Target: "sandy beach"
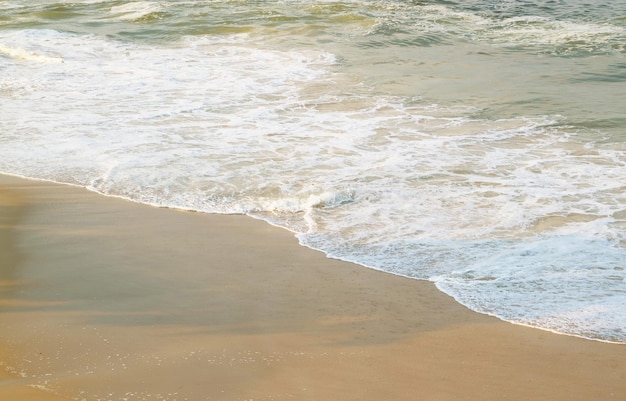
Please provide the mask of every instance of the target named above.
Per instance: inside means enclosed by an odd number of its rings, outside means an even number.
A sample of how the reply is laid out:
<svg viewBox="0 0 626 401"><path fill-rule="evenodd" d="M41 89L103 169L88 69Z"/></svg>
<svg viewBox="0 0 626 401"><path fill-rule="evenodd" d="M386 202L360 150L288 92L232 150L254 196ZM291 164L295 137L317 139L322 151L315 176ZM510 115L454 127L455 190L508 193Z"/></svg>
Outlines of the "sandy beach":
<svg viewBox="0 0 626 401"><path fill-rule="evenodd" d="M29 401L106 400L230 401L249 400L465 400L620 400L626 398L626 347L565 336L503 322L466 309L428 283L390 275L326 257L321 253L299 246L292 233L244 216L222 216L157 208L102 196L79 188L0 175L0 399Z"/></svg>

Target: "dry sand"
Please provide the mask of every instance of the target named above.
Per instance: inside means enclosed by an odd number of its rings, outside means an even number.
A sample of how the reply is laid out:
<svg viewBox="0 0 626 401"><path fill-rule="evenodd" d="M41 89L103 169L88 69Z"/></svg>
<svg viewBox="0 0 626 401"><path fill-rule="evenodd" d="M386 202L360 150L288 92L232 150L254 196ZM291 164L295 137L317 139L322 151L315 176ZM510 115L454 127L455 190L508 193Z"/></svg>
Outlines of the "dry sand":
<svg viewBox="0 0 626 401"><path fill-rule="evenodd" d="M398 277L327 258L322 254L299 246L291 233L243 216L222 216L155 208L106 197L72 187L0 175L0 372L0 401L135 400L201 401L280 400L366 401L399 400L524 400L626 400L626 346L589 341L509 324L467 310L426 282Z"/></svg>

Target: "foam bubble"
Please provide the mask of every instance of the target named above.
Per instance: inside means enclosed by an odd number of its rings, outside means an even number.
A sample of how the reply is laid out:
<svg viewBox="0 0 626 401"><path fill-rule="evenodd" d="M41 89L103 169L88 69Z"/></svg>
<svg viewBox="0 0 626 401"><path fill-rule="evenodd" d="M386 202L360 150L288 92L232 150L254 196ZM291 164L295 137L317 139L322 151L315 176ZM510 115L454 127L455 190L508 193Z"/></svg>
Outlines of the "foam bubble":
<svg viewBox="0 0 626 401"><path fill-rule="evenodd" d="M562 19L539 15L517 15L503 18L484 12L467 11L441 5L427 5L419 8L419 14L410 6L401 11L396 18L405 27L410 20L414 27L427 32L436 33L445 37L453 33L471 40L503 47L514 47L535 48L539 51L558 55L595 54L624 50L623 43L626 33L624 27L607 23L599 23Z"/></svg>
<svg viewBox="0 0 626 401"><path fill-rule="evenodd" d="M622 290L626 277L623 262L626 258L626 250L617 248L608 241L579 235L532 238L518 243L498 244L490 255L478 254L473 257L473 261L464 268L433 278L439 288L454 296L457 300L475 310L497 316L509 321L588 338L601 338L612 341L625 341L622 329L626 323L626 317L622 312L626 296ZM507 308L501 307L502 302Z"/></svg>
<svg viewBox="0 0 626 401"><path fill-rule="evenodd" d="M63 63L63 59L61 57L51 56L43 54L39 54L33 51L17 47L7 46L0 44L0 56L4 55L5 56L14 59L22 61L28 61L44 63Z"/></svg>
<svg viewBox="0 0 626 401"><path fill-rule="evenodd" d="M113 14L120 20L134 21L147 18L151 16L155 16L164 11L165 7L164 5L158 2L142 1L131 2L120 5L112 6L110 12Z"/></svg>

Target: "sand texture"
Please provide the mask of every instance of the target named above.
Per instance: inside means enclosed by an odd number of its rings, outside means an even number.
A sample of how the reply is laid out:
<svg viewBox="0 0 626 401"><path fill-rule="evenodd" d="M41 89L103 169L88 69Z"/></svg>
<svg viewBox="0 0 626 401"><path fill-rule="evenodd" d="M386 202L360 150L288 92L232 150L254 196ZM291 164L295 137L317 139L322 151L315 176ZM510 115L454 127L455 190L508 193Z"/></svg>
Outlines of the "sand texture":
<svg viewBox="0 0 626 401"><path fill-rule="evenodd" d="M626 346L589 341L510 324L469 311L427 283L386 274L328 258L321 253L301 247L291 233L244 216L222 216L157 208L106 197L78 188L1 175L0 188L0 400L44 401L147 400L189 401L298 400L342 401L425 400L435 401L542 400L626 400Z"/></svg>

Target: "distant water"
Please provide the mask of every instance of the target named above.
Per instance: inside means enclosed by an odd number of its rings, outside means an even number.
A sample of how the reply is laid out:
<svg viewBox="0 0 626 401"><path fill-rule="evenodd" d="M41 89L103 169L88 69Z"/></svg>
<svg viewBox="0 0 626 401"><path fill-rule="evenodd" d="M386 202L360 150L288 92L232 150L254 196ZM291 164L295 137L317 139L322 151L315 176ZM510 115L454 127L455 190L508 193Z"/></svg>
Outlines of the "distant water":
<svg viewBox="0 0 626 401"><path fill-rule="evenodd" d="M0 171L83 186L102 193L151 204L216 213L244 213L293 230L302 244L372 268L430 281L468 307L516 323L604 341L626 342L626 2L622 0L501 1L292 0L274 1L142 1L76 0L72 2L12 0L0 2Z"/></svg>

